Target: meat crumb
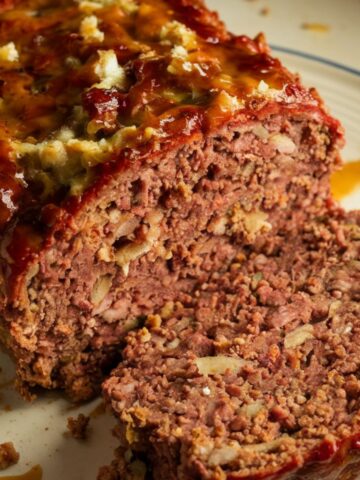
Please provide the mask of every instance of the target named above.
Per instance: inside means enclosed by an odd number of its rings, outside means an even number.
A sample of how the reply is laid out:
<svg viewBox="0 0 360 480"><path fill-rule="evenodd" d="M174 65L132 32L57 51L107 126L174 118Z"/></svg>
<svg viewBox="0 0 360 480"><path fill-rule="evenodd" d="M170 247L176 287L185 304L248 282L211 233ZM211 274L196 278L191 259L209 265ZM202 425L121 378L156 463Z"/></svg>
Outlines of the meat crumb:
<svg viewBox="0 0 360 480"><path fill-rule="evenodd" d="M85 440L88 436L88 428L90 417L83 414L79 414L77 418L71 417L68 418L67 427L69 432L72 437L78 440Z"/></svg>
<svg viewBox="0 0 360 480"><path fill-rule="evenodd" d="M0 470L4 470L15 464L19 461L19 454L16 450L12 442L8 442L0 444Z"/></svg>
<svg viewBox="0 0 360 480"><path fill-rule="evenodd" d="M260 11L260 15L264 16L268 16L270 13L270 8L268 7L263 7Z"/></svg>

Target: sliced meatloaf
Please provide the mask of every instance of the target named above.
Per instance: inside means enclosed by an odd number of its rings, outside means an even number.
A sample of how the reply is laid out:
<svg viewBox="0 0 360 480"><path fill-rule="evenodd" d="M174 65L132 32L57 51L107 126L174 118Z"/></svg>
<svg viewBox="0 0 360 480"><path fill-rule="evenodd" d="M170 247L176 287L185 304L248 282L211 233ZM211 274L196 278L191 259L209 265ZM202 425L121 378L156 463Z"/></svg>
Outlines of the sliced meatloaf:
<svg viewBox="0 0 360 480"><path fill-rule="evenodd" d="M143 328L128 335L123 362L104 383L104 394L119 421L117 432L121 446L111 467L102 469L99 479L129 479L146 478L161 480L228 480L278 478L355 478L354 473L359 471L360 457L348 458L349 452L355 453L360 447L360 215L345 216L341 213L325 213L301 229L297 229L287 238L276 237L266 243L267 254L243 248L224 274L214 273L206 284L199 285L193 296L181 295L176 302L147 317Z"/></svg>
<svg viewBox="0 0 360 480"><path fill-rule="evenodd" d="M175 301L181 293L189 294L199 280L205 282L213 271L226 266L235 255L237 244L253 244L297 224L301 225L311 208L317 209L327 199L329 173L339 162L338 148L342 145L342 129L327 113L315 91L307 89L271 55L262 35L253 40L228 33L216 15L208 11L201 1L177 0L26 0L1 2L0 27L0 218L3 231L1 239L1 313L0 336L16 360L19 381L23 387L65 388L74 399L89 398L116 357L124 334L139 324L139 320L167 302Z"/></svg>

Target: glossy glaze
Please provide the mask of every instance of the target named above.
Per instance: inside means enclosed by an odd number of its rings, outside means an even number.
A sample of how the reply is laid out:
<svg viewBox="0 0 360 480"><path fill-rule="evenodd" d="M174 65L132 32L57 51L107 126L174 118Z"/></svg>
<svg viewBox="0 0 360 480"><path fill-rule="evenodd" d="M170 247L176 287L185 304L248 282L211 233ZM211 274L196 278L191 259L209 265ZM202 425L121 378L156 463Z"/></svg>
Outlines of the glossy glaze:
<svg viewBox="0 0 360 480"><path fill-rule="evenodd" d="M0 224L5 225L15 214L20 215L30 207L37 209L50 202L59 205L72 194L70 184L74 176L87 176L89 187L103 171L94 167L92 163L122 162L122 149L147 144L149 149L155 141L174 143L177 137L215 128L239 110L248 115L255 113L266 103L266 93L257 90L260 81L265 81L268 88L281 92L282 98L277 101L287 106L301 103L311 108L318 108L318 100L299 86L295 78L281 66L280 62L270 56L263 37L252 40L245 36L236 36L228 34L216 15L206 10L201 2L190 2L186 0L143 0L134 3L136 11L128 13L115 1L107 6L93 10L74 0L26 0L19 2L1 2L3 12L0 17L0 47L13 42L19 55L17 60L0 64L0 96L2 100L0 111ZM71 169L38 165L26 154L19 154L13 146L20 142L37 145L41 142L51 140L63 126L71 127L76 139L96 141L107 138L129 125L137 127L135 131L100 161L96 160L85 166L72 160ZM97 88L99 80L96 68L100 51L115 51L119 65L126 71L126 85ZM95 16L104 39L87 39L81 34L82 22L90 16ZM163 35L162 28L174 21L187 25L192 40L188 41L177 34ZM180 45L185 59L174 59L173 48ZM74 108L83 116L80 121L75 119Z"/></svg>
<svg viewBox="0 0 360 480"><path fill-rule="evenodd" d="M279 61L271 56L263 36L253 39L228 33L216 14L208 11L201 0L115 0L100 8L89 8L89 3L75 0L1 0L0 5L0 47L13 44L19 57L11 62L0 62L0 228L5 231L7 257L3 267L9 304L21 293L22 276L40 252L49 246L56 235L60 237L78 213L98 196L116 174L127 169L141 168L141 163L151 156L178 148L218 129L229 121L246 122L288 112L301 115L307 112L325 124L334 140L342 136L338 122L328 115L315 91L303 88L296 77L283 68ZM102 52L111 52L124 78L113 82L104 81L99 72ZM102 150L98 155L77 152L63 136L64 128L74 141ZM82 24L90 18L95 19L98 38L86 38ZM42 148L54 145L54 139L61 147L60 152L43 157ZM129 3L136 7L131 9L125 8Z"/></svg>

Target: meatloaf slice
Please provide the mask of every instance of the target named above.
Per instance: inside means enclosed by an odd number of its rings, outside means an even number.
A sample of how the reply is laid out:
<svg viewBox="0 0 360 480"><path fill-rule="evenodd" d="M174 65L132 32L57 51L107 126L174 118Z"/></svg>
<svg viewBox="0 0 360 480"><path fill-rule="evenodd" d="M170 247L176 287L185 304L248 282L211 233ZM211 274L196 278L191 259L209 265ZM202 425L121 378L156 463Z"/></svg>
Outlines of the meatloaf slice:
<svg viewBox="0 0 360 480"><path fill-rule="evenodd" d="M99 479L134 479L148 468L148 477L158 480L273 479L292 472L292 478L328 478L325 474L338 469L352 469L342 463L347 453L360 447L360 215L345 216L340 213L325 213L285 239L278 236L267 243L268 255L245 249L239 253L226 272L213 274L207 283L199 286L193 296L181 295L177 302L148 317L143 328L128 335L123 362L104 383L104 394L119 421L118 434L122 445L112 466L102 470ZM326 460L326 465L308 466ZM359 457L354 471L359 469Z"/></svg>
<svg viewBox="0 0 360 480"><path fill-rule="evenodd" d="M91 397L117 353L124 334L139 323L139 319L184 293L190 294L198 280L205 282L213 271L226 266L236 253L236 244L252 244L302 222L312 208L317 209L328 197L329 172L339 163L338 148L343 144L340 125L328 115L315 91L308 90L271 55L262 35L253 40L228 33L215 14L208 11L200 1L176 0L101 0L87 1L25 0L21 2L8 1L0 16L0 80L2 101L0 111L0 177L2 197L0 216L3 229L1 245L1 314L0 335L17 362L18 377L23 387L65 388L74 399Z"/></svg>

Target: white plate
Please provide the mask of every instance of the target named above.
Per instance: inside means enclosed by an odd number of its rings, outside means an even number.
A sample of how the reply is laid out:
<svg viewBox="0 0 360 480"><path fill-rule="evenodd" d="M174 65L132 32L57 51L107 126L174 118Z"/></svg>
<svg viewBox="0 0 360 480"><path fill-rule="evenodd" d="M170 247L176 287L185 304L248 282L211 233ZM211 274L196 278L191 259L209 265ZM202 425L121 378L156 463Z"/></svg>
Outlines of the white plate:
<svg viewBox="0 0 360 480"><path fill-rule="evenodd" d="M221 17L225 22L229 30L239 34L246 34L253 37L261 31L265 33L267 38L270 43L295 49L310 53L360 69L360 56L358 48L360 44L360 0L303 0L299 1L285 0L206 0L209 7L220 12ZM310 30L306 30L302 27L304 23L319 23L328 27L328 31L322 32ZM261 15L261 11L264 7L269 9L268 15Z"/></svg>
<svg viewBox="0 0 360 480"><path fill-rule="evenodd" d="M280 47L273 52L281 58L289 69L300 72L305 83L317 87L327 102L333 114L341 120L346 129L347 145L344 155L347 160L360 159L360 74L360 56L355 43L360 44L359 32L360 2L356 0L341 2L326 0L295 2L283 0L244 2L240 0L209 0L210 6L218 9L232 30L253 35L260 30L267 31L269 40ZM100 403L100 399L74 410L58 393L45 394L31 405L25 402L9 387L0 389L0 442L13 441L21 456L19 464L0 474L0 479L4 476L21 474L38 464L43 468L43 480L95 480L98 467L110 462L116 443L110 432L113 421L110 415L104 414L92 420L92 433L86 442L82 443L65 436L67 418L81 412L88 414ZM304 21L328 22L331 26L331 32L325 37L315 33L302 31L299 26ZM13 378L13 366L7 357L0 353L0 385ZM360 208L360 189L344 200L346 208ZM265 6L270 6L270 15L261 18L258 11ZM13 409L7 412L7 405Z"/></svg>

